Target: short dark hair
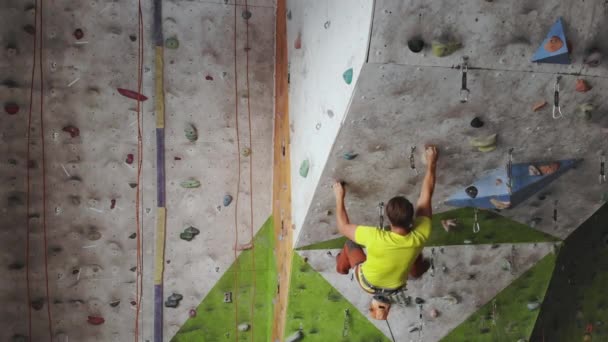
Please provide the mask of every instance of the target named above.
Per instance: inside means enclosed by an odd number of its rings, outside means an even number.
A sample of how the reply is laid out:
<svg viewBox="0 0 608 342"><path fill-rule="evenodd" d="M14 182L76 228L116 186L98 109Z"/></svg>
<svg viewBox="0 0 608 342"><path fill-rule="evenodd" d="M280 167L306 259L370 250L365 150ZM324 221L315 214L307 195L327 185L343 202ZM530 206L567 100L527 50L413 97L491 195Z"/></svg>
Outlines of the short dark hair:
<svg viewBox="0 0 608 342"><path fill-rule="evenodd" d="M409 228L412 223L413 217L413 206L411 202L402 196L396 196L389 200L388 204L386 206L386 215L392 225L397 227L404 228Z"/></svg>

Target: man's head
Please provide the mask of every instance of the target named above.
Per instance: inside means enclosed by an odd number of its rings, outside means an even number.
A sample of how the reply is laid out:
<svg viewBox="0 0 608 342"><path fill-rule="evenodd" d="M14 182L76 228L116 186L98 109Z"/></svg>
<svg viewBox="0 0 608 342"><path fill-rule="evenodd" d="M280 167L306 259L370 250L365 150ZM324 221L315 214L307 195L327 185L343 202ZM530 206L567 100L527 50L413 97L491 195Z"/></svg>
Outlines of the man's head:
<svg viewBox="0 0 608 342"><path fill-rule="evenodd" d="M412 203L403 196L399 196L391 198L386 206L386 215L393 227L410 228L413 220L413 216L414 212Z"/></svg>

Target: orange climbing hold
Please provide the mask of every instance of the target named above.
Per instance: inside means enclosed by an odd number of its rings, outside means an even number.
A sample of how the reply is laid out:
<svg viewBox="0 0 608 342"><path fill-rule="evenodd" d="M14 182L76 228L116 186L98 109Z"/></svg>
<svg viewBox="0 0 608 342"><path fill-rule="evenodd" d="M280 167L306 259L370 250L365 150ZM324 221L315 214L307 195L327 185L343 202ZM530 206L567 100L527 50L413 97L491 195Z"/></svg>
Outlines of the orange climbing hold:
<svg viewBox="0 0 608 342"><path fill-rule="evenodd" d="M577 79L576 84L575 90L582 93L586 92L592 89L592 88L585 80L581 79Z"/></svg>
<svg viewBox="0 0 608 342"><path fill-rule="evenodd" d="M105 323L105 319L103 317L95 316L88 316L87 322L92 325L100 325L104 323Z"/></svg>
<svg viewBox="0 0 608 342"><path fill-rule="evenodd" d="M117 88L117 91L122 95L129 98L140 101L144 101L148 99L145 95L139 93L134 91L121 88Z"/></svg>
<svg viewBox="0 0 608 342"><path fill-rule="evenodd" d="M555 52L559 50L563 47L564 44L562 40L557 36L552 36L547 42L544 47L545 50L549 52Z"/></svg>
<svg viewBox="0 0 608 342"><path fill-rule="evenodd" d="M547 102L545 100L541 100L533 105L533 111L536 112L542 109L543 108L547 105Z"/></svg>

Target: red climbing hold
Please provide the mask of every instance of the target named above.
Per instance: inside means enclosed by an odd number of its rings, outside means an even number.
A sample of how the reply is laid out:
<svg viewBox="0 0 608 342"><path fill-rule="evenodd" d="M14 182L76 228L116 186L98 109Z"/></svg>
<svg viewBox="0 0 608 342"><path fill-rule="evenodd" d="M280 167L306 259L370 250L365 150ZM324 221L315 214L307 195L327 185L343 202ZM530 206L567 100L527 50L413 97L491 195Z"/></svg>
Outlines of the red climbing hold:
<svg viewBox="0 0 608 342"><path fill-rule="evenodd" d="M134 155L132 154L128 154L127 157L128 158L124 161L128 164L132 164L134 160Z"/></svg>
<svg viewBox="0 0 608 342"><path fill-rule="evenodd" d="M4 109L5 107L5 111L10 115L13 115L18 113L20 108L19 107L17 104L13 103L6 103Z"/></svg>
<svg viewBox="0 0 608 342"><path fill-rule="evenodd" d="M121 88L117 88L118 92L122 95L124 96L135 100L144 101L148 99L147 97L141 94L134 91L129 90Z"/></svg>
<svg viewBox="0 0 608 342"><path fill-rule="evenodd" d="M214 79L212 76L208 75L205 77L206 80L213 81Z"/></svg>
<svg viewBox="0 0 608 342"><path fill-rule="evenodd" d="M83 38L84 37L84 33L82 29L79 28L75 30L73 34L76 39L79 40Z"/></svg>
<svg viewBox="0 0 608 342"><path fill-rule="evenodd" d="M194 318L192 317L196 317L197 313L198 312L194 309L190 309L189 312L189 317Z"/></svg>
<svg viewBox="0 0 608 342"><path fill-rule="evenodd" d="M104 323L105 321L106 320L102 317L96 316L88 316L87 322L92 325L100 325Z"/></svg>
<svg viewBox="0 0 608 342"><path fill-rule="evenodd" d="M68 132L72 138L78 137L80 132L78 128L70 125L71 126L67 126L62 129L64 132Z"/></svg>
<svg viewBox="0 0 608 342"><path fill-rule="evenodd" d="M116 199L112 199L111 201L111 205L110 209L114 209L116 205Z"/></svg>
<svg viewBox="0 0 608 342"><path fill-rule="evenodd" d="M294 48L297 49L301 49L302 45L301 37L301 33L298 33L298 35L295 40L294 43Z"/></svg>

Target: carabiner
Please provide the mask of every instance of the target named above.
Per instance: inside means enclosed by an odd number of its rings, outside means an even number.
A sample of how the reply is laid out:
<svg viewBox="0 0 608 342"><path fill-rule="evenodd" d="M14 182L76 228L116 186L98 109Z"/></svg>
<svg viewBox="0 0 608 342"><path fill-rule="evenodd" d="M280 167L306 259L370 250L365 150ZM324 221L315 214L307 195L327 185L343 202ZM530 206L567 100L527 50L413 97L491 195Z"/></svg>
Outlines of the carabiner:
<svg viewBox="0 0 608 342"><path fill-rule="evenodd" d="M561 76L557 76L556 81L554 85L554 102L553 109L552 113L553 119L558 119L563 117L559 101L559 96L560 88L559 83L561 79Z"/></svg>

